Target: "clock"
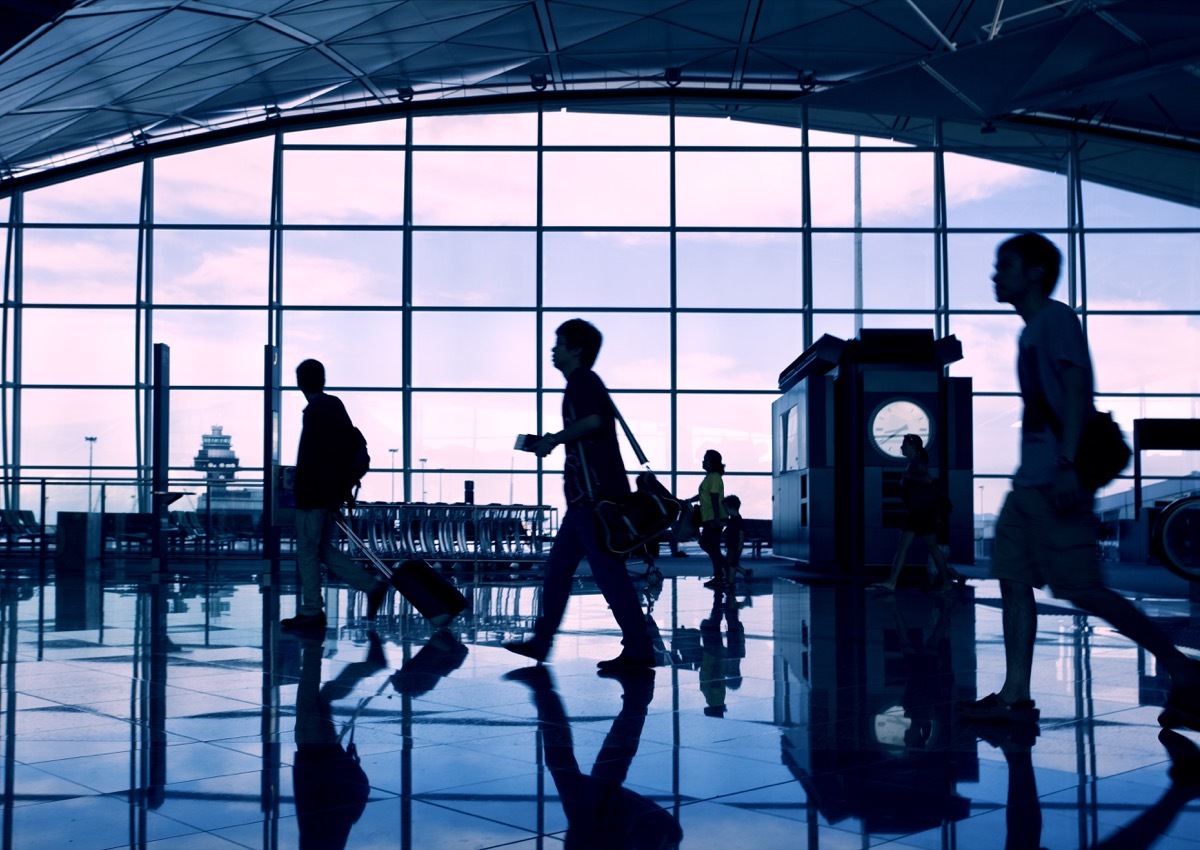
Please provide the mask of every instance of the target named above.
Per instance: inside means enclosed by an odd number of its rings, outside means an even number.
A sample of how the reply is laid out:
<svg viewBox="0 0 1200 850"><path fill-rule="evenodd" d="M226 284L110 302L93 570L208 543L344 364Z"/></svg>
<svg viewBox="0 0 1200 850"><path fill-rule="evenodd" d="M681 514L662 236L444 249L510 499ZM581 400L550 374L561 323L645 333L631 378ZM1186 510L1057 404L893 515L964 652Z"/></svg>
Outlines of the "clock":
<svg viewBox="0 0 1200 850"><path fill-rule="evenodd" d="M927 408L914 399L896 398L880 404L871 415L867 424L869 440L874 448L884 456L891 459L904 459L901 447L904 436L910 432L920 436L926 449L929 445L932 429L932 418Z"/></svg>

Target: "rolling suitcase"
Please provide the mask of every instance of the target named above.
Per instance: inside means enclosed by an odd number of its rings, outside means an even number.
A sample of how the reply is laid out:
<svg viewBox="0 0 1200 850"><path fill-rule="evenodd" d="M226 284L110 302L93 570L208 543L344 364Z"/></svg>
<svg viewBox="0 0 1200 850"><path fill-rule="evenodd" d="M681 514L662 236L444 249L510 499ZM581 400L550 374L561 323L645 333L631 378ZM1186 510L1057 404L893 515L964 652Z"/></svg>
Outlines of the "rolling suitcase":
<svg viewBox="0 0 1200 850"><path fill-rule="evenodd" d="M436 572L426 561L417 559L405 560L393 569L380 559L353 530L345 518L339 518L335 522L351 542L400 594L404 596L415 608L435 626L440 628L448 624L460 613L468 607L468 600L456 587Z"/></svg>

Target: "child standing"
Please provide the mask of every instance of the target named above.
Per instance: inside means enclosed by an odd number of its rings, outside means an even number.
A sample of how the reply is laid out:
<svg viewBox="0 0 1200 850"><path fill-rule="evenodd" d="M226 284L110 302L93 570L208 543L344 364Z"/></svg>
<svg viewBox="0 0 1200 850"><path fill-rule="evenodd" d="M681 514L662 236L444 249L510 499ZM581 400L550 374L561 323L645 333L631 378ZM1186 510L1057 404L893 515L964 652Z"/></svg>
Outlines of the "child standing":
<svg viewBox="0 0 1200 850"><path fill-rule="evenodd" d="M745 542L744 521L740 513L740 497L731 494L724 498L723 504L728 515L724 531L726 552L728 567L726 576L728 583L732 584L739 573L749 574L741 565L740 560Z"/></svg>

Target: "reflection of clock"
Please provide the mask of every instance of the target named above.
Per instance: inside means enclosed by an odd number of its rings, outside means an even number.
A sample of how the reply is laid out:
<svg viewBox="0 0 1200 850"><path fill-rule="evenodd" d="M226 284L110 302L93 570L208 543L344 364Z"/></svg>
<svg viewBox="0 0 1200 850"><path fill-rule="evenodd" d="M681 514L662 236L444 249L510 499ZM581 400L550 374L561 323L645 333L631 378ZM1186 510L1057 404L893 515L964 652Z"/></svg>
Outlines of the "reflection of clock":
<svg viewBox="0 0 1200 850"><path fill-rule="evenodd" d="M920 436L925 446L929 446L932 424L931 417L927 409L917 401L909 399L894 399L880 405L871 416L868 422L868 433L872 445L887 458L902 459L901 444L905 435L909 433L914 433Z"/></svg>

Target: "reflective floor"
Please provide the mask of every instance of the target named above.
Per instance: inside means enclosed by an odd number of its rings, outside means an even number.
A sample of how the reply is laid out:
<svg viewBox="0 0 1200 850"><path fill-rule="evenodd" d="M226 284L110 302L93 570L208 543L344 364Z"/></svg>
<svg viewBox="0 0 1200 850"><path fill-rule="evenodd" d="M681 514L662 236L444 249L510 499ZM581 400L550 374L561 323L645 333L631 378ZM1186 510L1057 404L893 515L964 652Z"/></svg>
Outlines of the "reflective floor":
<svg viewBox="0 0 1200 850"><path fill-rule="evenodd" d="M1004 670L997 586L979 579L963 594L931 595L913 587L888 596L851 583L799 579L790 564L757 560L755 578L730 597L703 588L698 557L656 589L640 585L662 665L650 676L599 677L594 663L618 652L618 637L603 600L588 580L580 580L549 663L537 668L499 647L528 626L539 600L534 575L466 579L475 610L438 635L394 597L372 632L362 618L364 598L337 586L327 591L328 633L299 639L278 631L277 620L295 611L292 563L273 574L266 562L167 564L159 578L145 560L63 571L33 561L8 563L0 589L4 763L3 848L534 848L1008 848L1200 848L1196 733L1161 735L1156 720L1165 682L1146 655L1106 627L1043 596L1033 689L1043 717L1038 737L991 732L956 721L951 704L998 688ZM1196 647L1200 614L1177 587L1136 591L1142 605L1179 641ZM1177 783L1171 780L1172 757L1192 770Z"/></svg>

